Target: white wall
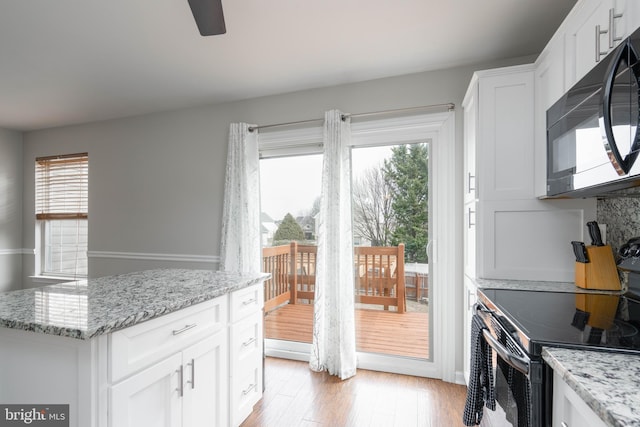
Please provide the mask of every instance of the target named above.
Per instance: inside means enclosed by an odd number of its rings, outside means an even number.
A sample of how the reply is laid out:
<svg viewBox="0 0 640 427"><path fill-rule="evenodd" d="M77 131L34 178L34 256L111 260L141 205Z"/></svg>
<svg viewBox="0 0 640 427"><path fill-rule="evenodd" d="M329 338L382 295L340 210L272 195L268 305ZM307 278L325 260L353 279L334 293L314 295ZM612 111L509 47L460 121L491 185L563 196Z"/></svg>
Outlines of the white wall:
<svg viewBox="0 0 640 427"><path fill-rule="evenodd" d="M0 291L22 288L22 193L23 189L22 176L22 133L0 129Z"/></svg>

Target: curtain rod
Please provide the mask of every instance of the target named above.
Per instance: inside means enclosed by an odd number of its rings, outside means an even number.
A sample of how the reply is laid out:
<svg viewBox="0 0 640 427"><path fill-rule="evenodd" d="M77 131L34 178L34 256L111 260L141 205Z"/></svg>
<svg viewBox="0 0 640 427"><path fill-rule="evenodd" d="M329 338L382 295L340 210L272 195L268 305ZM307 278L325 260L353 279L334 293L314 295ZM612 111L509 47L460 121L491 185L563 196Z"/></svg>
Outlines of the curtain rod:
<svg viewBox="0 0 640 427"><path fill-rule="evenodd" d="M455 104L451 103L446 103L444 104L436 104L423 106L394 109L363 113L352 114L346 113L342 115L342 120L349 118L371 117L372 116L383 115L421 110L442 109L446 109L446 111L453 111L455 108ZM248 128L249 132L252 132L256 130L275 127L290 126L309 123L323 122L325 119L310 119L308 120L294 121L274 124L254 126Z"/></svg>

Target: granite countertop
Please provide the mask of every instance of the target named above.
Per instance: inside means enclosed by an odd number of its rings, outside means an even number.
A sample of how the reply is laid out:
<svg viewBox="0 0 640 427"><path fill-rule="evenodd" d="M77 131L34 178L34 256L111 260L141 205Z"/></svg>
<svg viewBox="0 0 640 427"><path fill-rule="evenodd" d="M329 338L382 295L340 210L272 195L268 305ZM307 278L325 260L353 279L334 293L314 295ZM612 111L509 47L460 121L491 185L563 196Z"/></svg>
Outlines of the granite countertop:
<svg viewBox="0 0 640 427"><path fill-rule="evenodd" d="M602 293L606 294L617 293L624 293L626 289L619 291L613 291L586 289L576 286L574 282L557 282L541 281L519 280L487 279L474 278L473 281L479 289L512 289L517 290L540 291L566 292L571 293Z"/></svg>
<svg viewBox="0 0 640 427"><path fill-rule="evenodd" d="M0 293L0 327L24 330L85 340L139 323L228 293L261 282L271 276L263 273L251 275L205 270L173 269L159 269L71 282L35 288Z"/></svg>
<svg viewBox="0 0 640 427"><path fill-rule="evenodd" d="M638 380L640 376L640 359L637 355L546 347L543 351L543 358L585 402L607 425L618 427L640 425L640 395L638 395Z"/></svg>

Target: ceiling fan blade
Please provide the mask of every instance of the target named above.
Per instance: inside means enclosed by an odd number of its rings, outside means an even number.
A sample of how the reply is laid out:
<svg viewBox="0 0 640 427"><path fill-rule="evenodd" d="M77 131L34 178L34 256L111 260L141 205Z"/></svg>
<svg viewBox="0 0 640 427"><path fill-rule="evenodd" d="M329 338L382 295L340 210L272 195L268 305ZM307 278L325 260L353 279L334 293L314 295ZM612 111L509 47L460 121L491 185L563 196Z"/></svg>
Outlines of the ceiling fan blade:
<svg viewBox="0 0 640 427"><path fill-rule="evenodd" d="M188 0L191 9L200 33L203 36L217 35L226 33L226 28L224 20L222 5L222 0Z"/></svg>

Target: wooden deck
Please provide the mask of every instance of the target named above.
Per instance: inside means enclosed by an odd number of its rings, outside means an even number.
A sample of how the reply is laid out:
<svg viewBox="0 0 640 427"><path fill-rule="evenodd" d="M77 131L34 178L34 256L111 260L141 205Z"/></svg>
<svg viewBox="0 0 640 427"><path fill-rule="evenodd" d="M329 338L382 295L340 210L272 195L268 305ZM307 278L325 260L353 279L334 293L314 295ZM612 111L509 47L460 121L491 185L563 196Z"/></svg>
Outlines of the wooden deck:
<svg viewBox="0 0 640 427"><path fill-rule="evenodd" d="M356 329L357 351L377 353L419 358L429 358L428 312L410 312L400 313L381 310L367 309L356 309ZM312 343L312 327L313 305L309 304L288 304L266 314L265 319L265 338Z"/></svg>

